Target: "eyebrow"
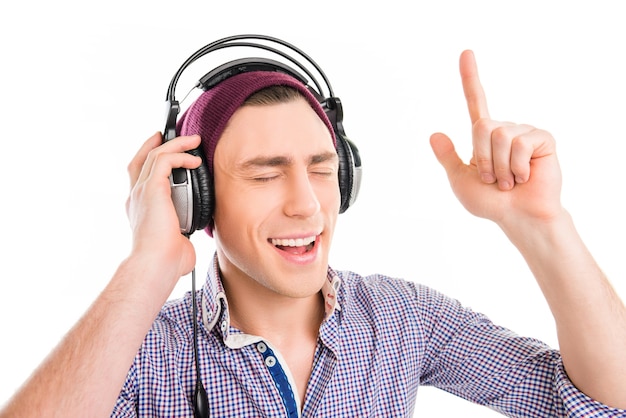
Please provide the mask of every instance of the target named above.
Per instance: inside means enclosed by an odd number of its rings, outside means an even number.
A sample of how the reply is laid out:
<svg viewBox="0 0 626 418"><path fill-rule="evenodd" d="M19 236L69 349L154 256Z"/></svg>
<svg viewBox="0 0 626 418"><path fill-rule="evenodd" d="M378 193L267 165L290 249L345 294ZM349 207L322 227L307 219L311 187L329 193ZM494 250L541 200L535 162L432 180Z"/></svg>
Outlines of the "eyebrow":
<svg viewBox="0 0 626 418"><path fill-rule="evenodd" d="M293 163L293 158L289 156L258 156L242 162L239 166L243 169L252 169L262 167L273 167L288 166ZM338 160L338 155L334 152L323 152L325 153L311 155L309 158L308 163L310 165L322 163L334 160Z"/></svg>

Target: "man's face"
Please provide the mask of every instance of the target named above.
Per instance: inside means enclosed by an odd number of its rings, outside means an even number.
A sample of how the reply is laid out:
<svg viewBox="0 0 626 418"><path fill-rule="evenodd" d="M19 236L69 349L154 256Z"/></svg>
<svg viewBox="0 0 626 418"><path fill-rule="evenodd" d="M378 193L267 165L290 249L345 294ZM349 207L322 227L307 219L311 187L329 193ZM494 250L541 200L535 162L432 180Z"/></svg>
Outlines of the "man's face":
<svg viewBox="0 0 626 418"><path fill-rule="evenodd" d="M214 233L221 271L225 282L238 281L261 291L294 298L311 296L319 291L326 277L330 245L340 205L337 154L327 127L303 98L287 103L262 106L244 106L234 114L216 147L214 158L214 179L216 204L214 213L215 227Z"/></svg>

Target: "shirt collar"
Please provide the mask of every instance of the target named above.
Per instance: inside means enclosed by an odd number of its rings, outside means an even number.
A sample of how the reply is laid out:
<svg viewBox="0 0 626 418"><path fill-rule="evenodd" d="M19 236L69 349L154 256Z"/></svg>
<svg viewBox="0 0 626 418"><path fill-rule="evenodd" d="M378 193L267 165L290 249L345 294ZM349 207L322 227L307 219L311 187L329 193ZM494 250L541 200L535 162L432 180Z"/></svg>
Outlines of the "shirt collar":
<svg viewBox="0 0 626 418"><path fill-rule="evenodd" d="M205 328L209 333L215 331L221 336L227 346L231 348L239 348L260 340L260 337L252 336L240 333L232 332L230 325L228 303L221 279L217 255L215 255L211 266L209 269L207 279L202 289L202 321ZM339 276L332 268L328 267L327 278L322 287L322 291L325 303L325 321L329 319L335 311L341 311L341 305L338 296L341 285L341 280Z"/></svg>

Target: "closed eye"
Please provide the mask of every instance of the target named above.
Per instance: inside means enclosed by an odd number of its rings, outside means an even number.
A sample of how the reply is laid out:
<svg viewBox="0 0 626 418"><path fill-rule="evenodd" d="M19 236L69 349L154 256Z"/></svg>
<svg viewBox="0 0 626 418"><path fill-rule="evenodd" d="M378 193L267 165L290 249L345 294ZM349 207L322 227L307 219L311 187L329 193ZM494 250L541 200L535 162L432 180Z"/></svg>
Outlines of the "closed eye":
<svg viewBox="0 0 626 418"><path fill-rule="evenodd" d="M255 177L251 179L255 182L262 183L269 182L278 178L280 176L278 175L273 175L269 176L265 176Z"/></svg>
<svg viewBox="0 0 626 418"><path fill-rule="evenodd" d="M335 174L335 171L333 170L316 170L311 172L312 174L323 177L329 177Z"/></svg>
<svg viewBox="0 0 626 418"><path fill-rule="evenodd" d="M337 171L337 165L331 163L325 162L322 164L316 164L309 167L309 172L310 174L322 177L328 177L336 175Z"/></svg>

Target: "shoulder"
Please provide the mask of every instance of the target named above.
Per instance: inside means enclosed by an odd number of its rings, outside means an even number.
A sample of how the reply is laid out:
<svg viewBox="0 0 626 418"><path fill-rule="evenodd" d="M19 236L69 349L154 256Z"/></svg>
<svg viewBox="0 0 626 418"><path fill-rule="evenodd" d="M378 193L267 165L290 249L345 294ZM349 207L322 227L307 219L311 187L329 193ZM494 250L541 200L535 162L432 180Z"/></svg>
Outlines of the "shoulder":
<svg viewBox="0 0 626 418"><path fill-rule="evenodd" d="M422 302L430 305L433 303L441 303L442 300L452 301L441 293L434 289L416 282L401 278L393 277L381 274L373 274L365 276L359 274L351 271L336 271L337 274L341 280L341 287L347 298L365 298L373 300L377 300L382 299L402 303L410 303Z"/></svg>
<svg viewBox="0 0 626 418"><path fill-rule="evenodd" d="M153 323L151 328L144 341L144 346L154 344L167 347L176 350L181 345L186 345L193 337L193 324L191 320L191 297L189 292L186 295L180 298L167 301L162 308Z"/></svg>
<svg viewBox="0 0 626 418"><path fill-rule="evenodd" d="M363 314L376 317L382 316L398 320L411 318L423 323L430 324L442 321L446 322L471 321L475 319L477 314L464 306L457 300L448 296L433 288L407 279L388 276L383 274L373 274L364 276L351 271L336 271L342 282L339 299L343 309L354 314Z"/></svg>

